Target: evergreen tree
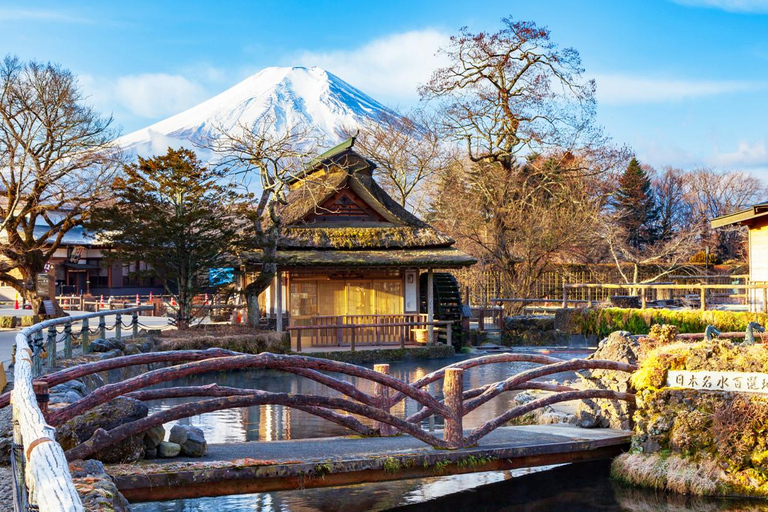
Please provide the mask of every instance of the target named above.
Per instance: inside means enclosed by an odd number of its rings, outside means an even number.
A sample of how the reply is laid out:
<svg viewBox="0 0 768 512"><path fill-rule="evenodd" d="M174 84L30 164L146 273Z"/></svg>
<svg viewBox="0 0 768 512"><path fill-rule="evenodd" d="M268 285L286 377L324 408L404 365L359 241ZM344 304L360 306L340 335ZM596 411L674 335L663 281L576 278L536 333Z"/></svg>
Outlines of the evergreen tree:
<svg viewBox="0 0 768 512"><path fill-rule="evenodd" d="M627 168L619 179L619 188L614 197L614 206L618 214L618 223L625 230L628 244L634 248L639 249L654 242L656 237L654 227L658 215L651 180L647 174L640 165L636 158L632 158Z"/></svg>
<svg viewBox="0 0 768 512"><path fill-rule="evenodd" d="M204 167L192 151L184 149L176 150L169 148L166 155L147 159L139 158L139 163L124 166L124 175L114 181L113 190L116 197L114 204L94 211L89 227L101 233L114 250L112 256L125 261L145 261L150 269L144 274L160 278L169 293L177 292L178 301L177 326L183 329L189 325L193 296L208 286L208 270L231 266L233 250L241 239L242 216L235 216L237 205L242 198L232 187L220 183L226 171Z"/></svg>

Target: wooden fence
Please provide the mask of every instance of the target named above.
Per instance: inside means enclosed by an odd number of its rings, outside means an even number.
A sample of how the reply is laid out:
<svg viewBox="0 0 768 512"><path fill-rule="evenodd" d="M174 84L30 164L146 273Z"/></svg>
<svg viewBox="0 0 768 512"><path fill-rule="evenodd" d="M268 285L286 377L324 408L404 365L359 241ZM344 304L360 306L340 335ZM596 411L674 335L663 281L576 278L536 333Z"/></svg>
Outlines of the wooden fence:
<svg viewBox="0 0 768 512"><path fill-rule="evenodd" d="M599 300L592 298L591 291L596 291L595 297L617 295L638 296L641 308L645 309L649 302L668 301L680 301L685 305L689 305L704 310L710 305L728 303L734 300L746 302L750 293L758 293L762 298L762 311L768 313L768 283L756 284L701 284L697 283L685 284L663 283L629 284L617 284L586 283L582 284L563 284L561 307L567 308L575 302L571 297L572 290L585 290L588 298L585 302L588 307ZM745 293L735 293L742 289Z"/></svg>
<svg viewBox="0 0 768 512"><path fill-rule="evenodd" d="M84 351L88 351L90 330L88 321L98 317L99 332L104 336L106 316L115 316L115 335L121 337L122 315L131 315L132 322L129 326L135 336L138 325L137 314L148 306L48 320L21 330L15 337L14 378L14 388L12 392L13 444L11 457L14 489L14 508L16 512L24 512L35 509L44 512L79 512L84 510L68 469L68 463L63 450L55 440L55 429L46 422L48 386L32 380L41 373L42 360L41 354L47 344L49 366L55 366L58 328L62 327L65 354L71 357L73 333L72 328L73 323L81 323L80 334ZM43 343L43 332L47 334L47 343ZM41 408L38 404L39 399L45 405Z"/></svg>
<svg viewBox="0 0 768 512"><path fill-rule="evenodd" d="M362 345L388 345L399 344L402 349L407 343L416 342L417 328L424 331L417 334L422 335L425 342L432 340L435 332L445 338L447 344L452 344L452 321L428 321L427 315L414 313L399 315L361 315L315 316L308 319L305 325L292 325L286 329L291 335L292 342L299 353L306 342L311 347L336 347L349 346L352 351Z"/></svg>

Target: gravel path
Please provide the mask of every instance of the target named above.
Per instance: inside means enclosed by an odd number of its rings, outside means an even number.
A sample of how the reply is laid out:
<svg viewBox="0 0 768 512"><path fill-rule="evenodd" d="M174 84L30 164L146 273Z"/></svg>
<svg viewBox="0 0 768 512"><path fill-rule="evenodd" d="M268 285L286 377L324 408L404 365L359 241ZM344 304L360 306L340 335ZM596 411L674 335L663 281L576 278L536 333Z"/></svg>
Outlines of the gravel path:
<svg viewBox="0 0 768 512"><path fill-rule="evenodd" d="M10 467L0 467L0 510L13 510L13 492L12 473Z"/></svg>

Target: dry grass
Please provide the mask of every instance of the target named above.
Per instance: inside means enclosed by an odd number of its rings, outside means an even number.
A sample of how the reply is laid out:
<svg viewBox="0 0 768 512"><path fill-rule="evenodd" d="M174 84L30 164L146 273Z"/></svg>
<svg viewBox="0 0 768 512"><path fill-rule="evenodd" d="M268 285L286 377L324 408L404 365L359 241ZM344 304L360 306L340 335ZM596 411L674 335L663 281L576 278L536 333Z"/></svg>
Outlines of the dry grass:
<svg viewBox="0 0 768 512"><path fill-rule="evenodd" d="M724 494L723 489L726 485L724 472L713 459L703 458L698 461L683 458L675 454L664 456L658 453L649 455L641 454L623 454L614 460L611 470L612 477L622 482L632 485L670 491L680 494L704 496L716 496Z"/></svg>
<svg viewBox="0 0 768 512"><path fill-rule="evenodd" d="M221 348L246 353L255 354L263 352L284 353L291 348L282 335L274 331L258 331L242 326L217 326L210 329L195 329L184 331L164 331L160 340L159 350L202 350L210 348Z"/></svg>

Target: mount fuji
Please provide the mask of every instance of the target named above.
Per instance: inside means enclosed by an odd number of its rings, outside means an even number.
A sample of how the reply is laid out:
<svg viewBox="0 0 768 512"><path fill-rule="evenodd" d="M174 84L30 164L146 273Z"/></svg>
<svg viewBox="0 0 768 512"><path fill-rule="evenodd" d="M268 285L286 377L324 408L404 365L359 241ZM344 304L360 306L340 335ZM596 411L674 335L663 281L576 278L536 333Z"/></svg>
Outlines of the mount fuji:
<svg viewBox="0 0 768 512"><path fill-rule="evenodd" d="M128 155L151 156L165 153L168 147L186 147L201 152L198 145L215 139L224 131L238 130L240 126L253 127L267 118L273 122L270 132L281 133L287 128L299 124L308 127L311 136L320 139L327 148L341 141L344 132L357 129L364 123L377 120L384 116L397 116L396 113L333 74L317 67L269 67L247 78L229 89L194 107L120 138L116 142Z"/></svg>

